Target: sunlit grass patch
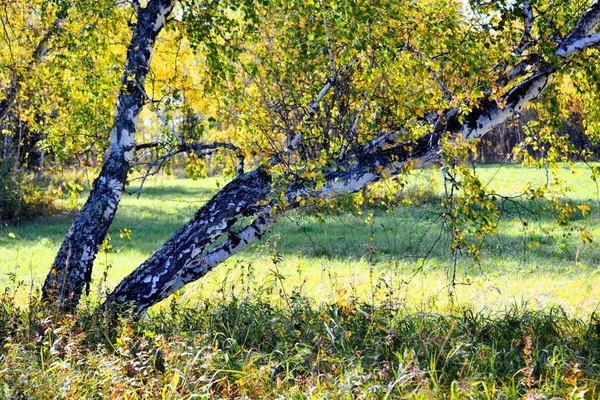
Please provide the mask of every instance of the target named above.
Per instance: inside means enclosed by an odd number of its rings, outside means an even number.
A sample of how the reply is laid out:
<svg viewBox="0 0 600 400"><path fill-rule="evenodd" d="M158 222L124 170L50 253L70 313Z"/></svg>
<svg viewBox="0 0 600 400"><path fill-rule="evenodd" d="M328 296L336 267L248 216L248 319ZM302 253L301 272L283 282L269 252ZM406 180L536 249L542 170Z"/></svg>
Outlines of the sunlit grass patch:
<svg viewBox="0 0 600 400"><path fill-rule="evenodd" d="M520 219L508 216L501 223L498 234L487 238L480 263L474 263L471 256L452 258L447 233L440 228L442 209L438 206L443 192L441 173L433 169L414 172L400 193L400 205L392 208L375 203L356 209L333 211L316 216L311 208L284 216L262 240L217 268L199 282L185 289L181 295L183 299L209 298L227 282L227 276L241 273L240 266L251 266L259 282L266 281L274 268L273 255L277 254L279 271L288 287L303 284L316 301L327 301L335 297L338 290L344 290L362 299L378 298L385 288L407 304L425 309L433 304L442 312L452 305L473 304L477 307L500 307L525 300L534 308L558 305L579 315L589 315L595 308L598 264L600 259L597 242L582 244L577 235L567 235L570 229L557 227L550 212L528 217L529 224L526 228ZM109 251L99 253L95 265L93 293L109 289L140 264L200 207L226 180L214 178L197 181L162 177L147 180L139 199L136 194L124 197L110 232ZM4 273L0 278L0 285L10 286L19 281L25 283L17 301L24 304L30 287L41 284L73 217L59 215L39 222L0 228L0 260ZM530 181L545 184L547 179L546 171L511 165L475 166L483 183L500 193L512 195L524 190ZM590 204L592 208L585 218L577 217L576 224L583 224L595 234L600 233L596 187L586 166L577 164L574 169L565 168L558 171L559 177L573 186L569 196L579 204ZM452 287L450 279L453 275L456 285ZM128 191L135 192L135 182Z"/></svg>

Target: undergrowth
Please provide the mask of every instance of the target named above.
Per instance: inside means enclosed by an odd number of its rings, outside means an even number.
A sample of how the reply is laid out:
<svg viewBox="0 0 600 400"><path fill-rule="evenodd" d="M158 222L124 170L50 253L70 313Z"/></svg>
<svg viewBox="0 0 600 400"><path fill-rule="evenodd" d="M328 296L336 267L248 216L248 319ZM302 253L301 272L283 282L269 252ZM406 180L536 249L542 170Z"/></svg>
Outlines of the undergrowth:
<svg viewBox="0 0 600 400"><path fill-rule="evenodd" d="M27 309L15 306L9 290L0 297L0 393L3 398L316 398L516 398L596 398L600 393L600 316L594 315L585 321L571 317L558 307L538 312L515 306L501 312L474 312L466 308L446 314L411 311L402 304L387 301L376 305L343 295L336 301L318 304L298 291L283 294L280 302L269 301L260 290L248 290L244 295L223 294L194 304L180 305L177 300L139 319L128 317L110 319L88 302L76 316L58 318L49 310L34 302Z"/></svg>
<svg viewBox="0 0 600 400"><path fill-rule="evenodd" d="M53 200L49 194L40 187L40 183L33 176L22 171L13 171L10 162L0 160L0 223L4 223L8 222L13 223L31 219L44 214L48 212L49 207Z"/></svg>

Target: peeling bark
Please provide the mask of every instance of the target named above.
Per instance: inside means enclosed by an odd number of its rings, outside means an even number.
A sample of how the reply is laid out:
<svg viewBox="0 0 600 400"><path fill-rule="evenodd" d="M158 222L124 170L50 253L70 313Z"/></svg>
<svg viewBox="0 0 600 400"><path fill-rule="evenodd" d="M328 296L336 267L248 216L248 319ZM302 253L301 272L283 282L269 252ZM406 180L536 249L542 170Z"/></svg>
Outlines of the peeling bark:
<svg viewBox="0 0 600 400"><path fill-rule="evenodd" d="M483 107L476 108L468 117L461 132L465 139L473 139L481 137L488 132L494 127L506 121L510 118L520 114L525 108L527 104L538 97L550 81L552 76L553 70L545 67L536 71L513 89L504 97L503 106L501 106L494 100L489 102Z"/></svg>
<svg viewBox="0 0 600 400"><path fill-rule="evenodd" d="M562 44L568 44L580 39L585 36L590 34L597 26L600 21L600 2L597 0L593 0L589 8L584 12L578 20L573 28L565 37Z"/></svg>
<svg viewBox="0 0 600 400"><path fill-rule="evenodd" d="M597 32L591 35L585 36L577 40L575 40L564 45L555 53L563 58L567 58L571 56L580 52L586 48L598 45L600 42L600 32Z"/></svg>
<svg viewBox="0 0 600 400"><path fill-rule="evenodd" d="M116 212L120 200L123 193L135 145L136 122L144 103L143 90L155 41L173 7L171 0L151 0L144 9L138 9L138 17L128 49L125 70L121 79L122 88L117 100L115 117L108 150L99 176L95 181L88 199L72 225L63 242L43 286L42 299L48 303L57 302L60 309L65 312L72 311L78 303L84 288L90 282L93 262Z"/></svg>
<svg viewBox="0 0 600 400"><path fill-rule="evenodd" d="M108 305L129 305L139 313L159 301L165 298L184 285L202 276L217 264L247 243L254 240L264 233L263 227L268 224L269 219L265 217L254 220L256 231L252 234L252 229L237 233L232 230L233 225L241 218L259 213L264 208L256 204L266 199L271 190L270 177L265 170L260 169L241 175L227 185L196 213L194 217L174 234L169 240L146 261L120 283L107 300ZM224 234L229 234L228 239L204 255L202 254Z"/></svg>

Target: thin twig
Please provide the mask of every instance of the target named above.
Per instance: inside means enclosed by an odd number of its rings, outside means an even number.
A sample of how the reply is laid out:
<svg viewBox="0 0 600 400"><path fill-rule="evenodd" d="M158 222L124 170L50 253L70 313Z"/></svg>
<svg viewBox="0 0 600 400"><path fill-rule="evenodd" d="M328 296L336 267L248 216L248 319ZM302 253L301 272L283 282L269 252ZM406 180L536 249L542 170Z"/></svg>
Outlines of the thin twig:
<svg viewBox="0 0 600 400"><path fill-rule="evenodd" d="M428 71L432 77L432 78L442 92L443 98L449 102L452 100L452 95L448 91L446 87L442 81L441 81L433 68L424 58L422 53L417 50L412 48L408 48L408 51L415 56Z"/></svg>
<svg viewBox="0 0 600 400"><path fill-rule="evenodd" d="M368 94L366 92L363 101L351 128L349 134L348 142L344 145L337 159L342 161L346 153L351 144L356 137L357 128L363 113L366 107L367 103Z"/></svg>
<svg viewBox="0 0 600 400"><path fill-rule="evenodd" d="M331 81L335 80L336 73L334 56L331 36L330 31L325 13L324 14L325 8L324 2L325 1L321 0L321 7L323 11L323 21L326 34L326 38L329 56L330 70L331 75L330 76Z"/></svg>
<svg viewBox="0 0 600 400"><path fill-rule="evenodd" d="M139 188L127 194L140 194L147 177L155 175L161 171L165 163L174 156L183 152L193 152L198 155L203 156L209 156L213 154L216 149L225 148L234 152L238 159L237 175L244 174L245 159L240 149L236 146L230 143L220 142L214 142L210 143L202 143L180 144L174 149L161 156L147 163L138 163L138 165L146 164L148 167L143 177ZM144 143L136 146L134 150L140 150L151 149L159 147L167 148L168 143L162 142L156 142L152 143Z"/></svg>
<svg viewBox="0 0 600 400"><path fill-rule="evenodd" d="M303 130L312 122L320 104L324 97L331 88L335 83L338 78L343 75L353 66L358 63L361 59L359 56L350 62L336 73L333 79L329 79L319 93L317 97L309 109L306 115L305 121L301 129L295 134L294 138L290 141L290 145L288 149L288 153L291 153L294 149L298 147L303 137Z"/></svg>
<svg viewBox="0 0 600 400"><path fill-rule="evenodd" d="M531 40L531 30L533 26L535 19L533 14L533 10L530 2L526 1L527 2L523 2L522 7L525 14L524 28L524 32L522 37L521 42L514 52L515 56L521 56L524 52L535 44L535 42Z"/></svg>

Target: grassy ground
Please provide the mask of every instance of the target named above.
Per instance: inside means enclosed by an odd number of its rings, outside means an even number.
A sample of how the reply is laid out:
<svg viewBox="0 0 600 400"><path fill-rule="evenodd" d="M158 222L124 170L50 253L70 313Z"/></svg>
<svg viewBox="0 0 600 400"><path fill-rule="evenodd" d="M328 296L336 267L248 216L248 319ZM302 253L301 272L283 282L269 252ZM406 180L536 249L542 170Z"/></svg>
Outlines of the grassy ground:
<svg viewBox="0 0 600 400"><path fill-rule="evenodd" d="M551 214L531 218L527 230L517 219L505 218L497 236L488 238L481 264L475 265L470 257L457 259L457 285L449 298L449 275L452 265L446 234L440 235L439 201L435 198L442 190L439 171L418 172L409 182L405 197L414 204L389 210L383 207L372 207L360 213L340 213L319 218L309 213L297 213L283 217L262 242L252 246L182 293L182 299L194 301L200 297L208 298L240 274L239 265L251 268L261 283L282 274L286 289L300 285L317 300L334 300L341 289L365 299L391 292L409 306L444 312L450 304L501 309L507 305L527 303L532 309L558 305L579 316L590 315L600 300L600 292L593 290L600 282L600 253L597 242L583 245L577 237L565 237L566 231L557 227ZM114 285L144 260L196 211L222 181L213 178L199 181L162 178L147 183L141 197L126 196L120 205L117 217L110 231L110 251L99 254L94 273L96 288ZM26 287L41 283L70 223L72 215L51 217L42 222L0 228L0 262L5 272L0 278L0 286L12 285L15 279L24 281ZM547 172L511 165L477 167L484 181L497 191L508 195L522 192L528 182L545 183ZM564 169L558 173L574 189L569 195L575 202L591 204L593 210L584 220L576 221L600 236L596 187L586 166L578 165L574 170ZM273 263L274 251L278 254L277 272ZM130 238L122 234L124 229L131 230ZM556 229L551 235L542 234L547 229Z"/></svg>
<svg viewBox="0 0 600 400"><path fill-rule="evenodd" d="M111 323L92 311L97 293L113 286L154 251L224 182L213 179L198 181L161 178L148 183L140 199L125 196L110 232L112 249L98 256L95 271L95 293L77 318L58 320L34 303L30 309L17 307L34 297L73 216L56 215L34 223L0 228L0 285L6 289L0 299L0 334L5 340L0 352L0 390L6 398L411 398L598 398L600 377L600 322L594 312L600 302L597 241L583 245L570 228L557 228L549 211L531 218L527 228L517 219L506 217L497 236L488 238L480 265L466 257L456 259L458 286L448 284L453 265L446 235L440 235L439 199L442 189L438 171L422 171L413 175L403 196L411 204L389 210L376 204L356 212L317 216L307 211L284 217L264 239L150 312L149 318ZM558 171L573 189L570 199L593 206L586 218L576 217L575 226L584 225L600 238L598 191L585 166ZM484 181L503 195L522 192L528 182L546 183L546 172L509 165L477 167Z"/></svg>
<svg viewBox="0 0 600 400"><path fill-rule="evenodd" d="M600 320L595 317L585 321L571 317L555 308L535 312L514 307L497 314L455 309L453 314L408 312L392 302L376 307L356 299L340 297L337 302L316 304L309 298L290 292L286 306L272 305L265 291L249 290L243 296L229 294L199 303L196 307L183 307L174 302L165 310L151 317L136 321L124 319L114 324L88 309L82 309L77 318L53 319L45 309L34 307L26 311L13 306L7 296L0 299L0 333L4 340L0 353L0 392L4 398L49 399L53 398L170 399L176 398L313 399L522 399L597 398L600 394Z"/></svg>

